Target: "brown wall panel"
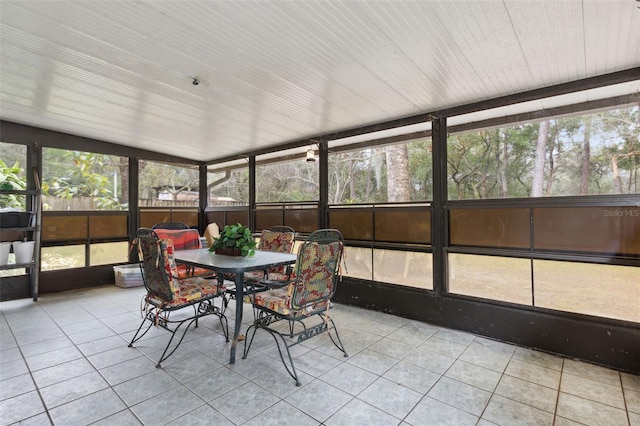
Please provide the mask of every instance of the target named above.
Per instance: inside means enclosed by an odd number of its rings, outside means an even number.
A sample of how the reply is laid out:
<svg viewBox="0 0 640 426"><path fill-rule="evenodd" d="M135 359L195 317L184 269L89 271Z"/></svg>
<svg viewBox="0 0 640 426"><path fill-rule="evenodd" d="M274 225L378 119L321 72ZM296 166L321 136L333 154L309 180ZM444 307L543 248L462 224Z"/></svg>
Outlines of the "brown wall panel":
<svg viewBox="0 0 640 426"><path fill-rule="evenodd" d="M105 216L102 215L98 216L90 216L89 221L89 234L90 238L124 237L128 236L127 220L129 216L125 215L113 215Z"/></svg>
<svg viewBox="0 0 640 426"><path fill-rule="evenodd" d="M42 220L42 241L59 240L86 239L88 238L88 216L59 216L43 215Z"/></svg>
<svg viewBox="0 0 640 426"><path fill-rule="evenodd" d="M151 228L158 223L171 221L171 212L168 210L162 210L150 211L146 210L140 212L140 227Z"/></svg>
<svg viewBox="0 0 640 426"><path fill-rule="evenodd" d="M576 207L550 208L534 208L534 249L591 252L640 256L640 207L636 206L598 207Z"/></svg>
<svg viewBox="0 0 640 426"><path fill-rule="evenodd" d="M346 240L373 240L373 213L371 210L349 209L342 210L338 209L331 209L329 212L329 227L340 230Z"/></svg>
<svg viewBox="0 0 640 426"><path fill-rule="evenodd" d="M312 209L285 209L285 217L284 224L293 228L296 232L311 233L319 228L319 217L318 208Z"/></svg>
<svg viewBox="0 0 640 426"><path fill-rule="evenodd" d="M246 226L248 223L248 208L244 210L231 210L227 211L223 210L215 210L206 212L207 224L212 223L216 223L221 230L225 225L240 223Z"/></svg>
<svg viewBox="0 0 640 426"><path fill-rule="evenodd" d="M491 247L500 248L530 248L530 221L528 208L487 208L455 209L449 211L449 237L451 245Z"/></svg>
<svg viewBox="0 0 640 426"><path fill-rule="evenodd" d="M255 225L256 229L255 230L256 232L276 226L283 226L283 213L281 207L276 209L260 209L256 210L255 215L256 222Z"/></svg>
<svg viewBox="0 0 640 426"><path fill-rule="evenodd" d="M234 224L239 223L247 227L249 220L248 221L249 215L248 210L243 210L241 211L230 211L226 212L226 224Z"/></svg>
<svg viewBox="0 0 640 426"><path fill-rule="evenodd" d="M191 227L197 228L198 224L198 210L182 210L160 209L158 210L141 210L140 215L140 226L150 228L154 226L155 224L163 222L178 222L186 224Z"/></svg>
<svg viewBox="0 0 640 426"><path fill-rule="evenodd" d="M529 208L500 209L478 208L476 209L450 209L449 214L449 240L451 245L505 248L530 248L529 227Z"/></svg>
<svg viewBox="0 0 640 426"><path fill-rule="evenodd" d="M430 211L422 211L414 210L408 211L384 209L375 210L375 240L385 242L393 242L423 244L430 244L431 240L431 232Z"/></svg>
<svg viewBox="0 0 640 426"><path fill-rule="evenodd" d="M207 224L214 223L215 223L220 227L222 227L225 219L225 212L223 211L207 211L206 214Z"/></svg>
<svg viewBox="0 0 640 426"><path fill-rule="evenodd" d="M173 210L171 217L171 222L177 222L184 223L191 227L196 228L198 227L198 211L196 210L188 211L190 210Z"/></svg>

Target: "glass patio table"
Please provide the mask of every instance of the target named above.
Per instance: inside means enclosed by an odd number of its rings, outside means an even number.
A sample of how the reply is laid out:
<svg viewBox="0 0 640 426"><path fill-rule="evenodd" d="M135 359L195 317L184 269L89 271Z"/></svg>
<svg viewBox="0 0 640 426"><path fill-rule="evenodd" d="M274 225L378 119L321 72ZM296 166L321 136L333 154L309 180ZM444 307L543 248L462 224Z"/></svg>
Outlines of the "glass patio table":
<svg viewBox="0 0 640 426"><path fill-rule="evenodd" d="M209 252L207 248L201 249L174 251L175 262L211 270L219 274L230 273L235 274L235 290L236 308L234 332L230 354L230 363L235 364L236 351L243 313L243 294L244 286L243 284L244 272L255 270L263 270L278 266L295 264L297 256L295 254L281 253L256 250L254 256L248 257L219 255Z"/></svg>

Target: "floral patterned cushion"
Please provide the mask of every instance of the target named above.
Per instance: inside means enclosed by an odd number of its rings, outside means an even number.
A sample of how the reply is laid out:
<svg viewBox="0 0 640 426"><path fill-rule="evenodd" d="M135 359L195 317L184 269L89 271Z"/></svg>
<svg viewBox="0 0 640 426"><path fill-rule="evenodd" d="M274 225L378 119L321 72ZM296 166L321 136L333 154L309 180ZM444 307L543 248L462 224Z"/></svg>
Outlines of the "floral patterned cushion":
<svg viewBox="0 0 640 426"><path fill-rule="evenodd" d="M295 235L293 232L282 232L267 230L262 230L259 244L257 248L260 250L285 253L291 253L294 245ZM277 266L268 270L268 275L267 280L277 282L285 282L291 279L287 272L287 266ZM265 275L264 271L260 270L245 272L244 277L245 281L252 281L256 282L264 279Z"/></svg>
<svg viewBox="0 0 640 426"><path fill-rule="evenodd" d="M216 279L209 280L199 277L195 277L178 280L178 286L174 298L170 304L178 305L188 303L206 296L216 294L224 290L224 287L218 285Z"/></svg>
<svg viewBox="0 0 640 426"><path fill-rule="evenodd" d="M299 264L296 268L297 275L296 279L291 286L291 307L295 309L309 305L314 303L318 300L328 300L333 294L333 278L339 266L339 258L342 251L342 243L337 241L329 244L308 243L303 246L299 255L298 260Z"/></svg>
<svg viewBox="0 0 640 426"><path fill-rule="evenodd" d="M257 271L253 271L245 272L244 275L244 280L247 281L255 281L253 282L261 281L264 277L264 271L258 270Z"/></svg>
<svg viewBox="0 0 640 426"><path fill-rule="evenodd" d="M305 307L304 309L299 309L295 310L290 308L290 295L292 285L279 289L275 289L257 293L255 294L253 304L263 307L284 316L296 317L297 316L306 316L317 310L326 308L328 300L324 300Z"/></svg>
<svg viewBox="0 0 640 426"><path fill-rule="evenodd" d="M171 239L160 239L158 244L160 252L163 257L163 266L167 275L169 279L169 286L171 287L171 291L175 294L175 290L173 287L173 278L178 279L178 273L175 261L174 254L174 248L173 243Z"/></svg>
<svg viewBox="0 0 640 426"><path fill-rule="evenodd" d="M285 273L275 272L269 271L266 280L274 282L285 282L290 280L290 276ZM252 281L257 282L263 280L265 277L263 271L249 271L244 274L245 281Z"/></svg>
<svg viewBox="0 0 640 426"><path fill-rule="evenodd" d="M280 232L268 230L263 230L261 234L259 245L258 249L268 251L288 253L292 250L294 242L294 233L290 232Z"/></svg>
<svg viewBox="0 0 640 426"><path fill-rule="evenodd" d="M149 296L148 300L156 305L161 305L165 308L172 308L184 305L210 295L214 295L225 290L224 286L218 286L216 280L209 280L199 277L194 277L182 280L178 280L179 285L176 289L173 299L170 301L163 300L157 297Z"/></svg>
<svg viewBox="0 0 640 426"><path fill-rule="evenodd" d="M199 277L195 277L181 278L175 263L173 242L169 239L161 239L159 242L161 252L164 256L164 267L167 274L169 287L174 298L169 303L180 305L205 296L210 294L214 294L218 292L217 280L209 280Z"/></svg>
<svg viewBox="0 0 640 426"><path fill-rule="evenodd" d="M303 247L299 255L300 264L298 268L298 275L295 281L284 288L265 291L255 294L253 303L257 306L263 307L284 316L306 316L320 309L326 308L333 293L333 278L338 266L339 257L342 247L341 241L329 244L307 243Z"/></svg>
<svg viewBox="0 0 640 426"><path fill-rule="evenodd" d="M290 278L287 274L276 272L272 272L270 271L267 276L267 280L273 282L285 282L289 280Z"/></svg>
<svg viewBox="0 0 640 426"><path fill-rule="evenodd" d="M176 264L177 273L177 277L181 279L186 278L197 276L211 276L216 274L210 270L202 268L181 264Z"/></svg>

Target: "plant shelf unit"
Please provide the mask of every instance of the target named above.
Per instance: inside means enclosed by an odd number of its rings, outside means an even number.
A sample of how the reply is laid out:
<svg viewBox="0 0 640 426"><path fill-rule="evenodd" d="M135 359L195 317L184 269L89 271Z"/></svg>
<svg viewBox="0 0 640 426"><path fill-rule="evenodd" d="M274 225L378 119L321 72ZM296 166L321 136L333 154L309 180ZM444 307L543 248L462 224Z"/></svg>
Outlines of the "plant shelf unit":
<svg viewBox="0 0 640 426"><path fill-rule="evenodd" d="M16 263L0 265L0 271L12 270L22 268L27 270L29 293L34 302L38 300L40 262L41 236L41 190L0 190L0 195L14 195L27 197L31 201L26 205L30 207L35 220L30 222L29 226L20 226L2 227L0 224L0 234L2 241L12 241L11 235L21 235L21 239L26 237L26 241L34 241L33 254L33 261L25 263ZM9 300L20 296L19 284L16 291L16 287L12 285L20 276L2 276L0 287L0 300Z"/></svg>

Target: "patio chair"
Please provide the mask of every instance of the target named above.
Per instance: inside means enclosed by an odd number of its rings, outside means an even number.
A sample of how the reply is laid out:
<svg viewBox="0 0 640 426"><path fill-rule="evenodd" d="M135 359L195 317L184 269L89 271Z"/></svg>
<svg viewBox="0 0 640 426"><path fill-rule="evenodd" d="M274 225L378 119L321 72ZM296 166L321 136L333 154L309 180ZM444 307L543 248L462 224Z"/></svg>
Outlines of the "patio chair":
<svg viewBox="0 0 640 426"><path fill-rule="evenodd" d="M219 226L214 222L208 224L203 235L206 241L207 241L207 245L208 247L212 246L215 239L219 237L220 233L219 230Z"/></svg>
<svg viewBox="0 0 640 426"><path fill-rule="evenodd" d="M281 266L263 270L249 271L245 273L243 278L244 284L245 302L250 303L249 295L257 292L264 291L270 288L280 287L287 284L291 278L292 270L291 266ZM286 253L292 253L295 242L295 232L292 227L284 226L274 226L261 232L260 240L257 247L258 250L270 251ZM235 298L235 286L229 284L227 290L229 300ZM235 274L223 274L223 279L229 281L235 281Z"/></svg>
<svg viewBox="0 0 640 426"><path fill-rule="evenodd" d="M347 357L348 355L339 337L335 323L330 317L331 297L335 293L344 244L342 235L338 230L324 229L313 232L299 249L295 271L295 279L285 287L269 290L251 295L255 316L254 322L247 328L243 359L247 358L257 329L263 329L270 333L275 341L282 361L289 375L296 381L296 386L300 384L291 354L290 348L326 331L334 345ZM288 327L278 327L276 323L280 321L288 321ZM288 363L285 359L283 347L286 351ZM318 321L306 321L312 317Z"/></svg>
<svg viewBox="0 0 640 426"><path fill-rule="evenodd" d="M224 303L225 288L214 279L207 279L200 277L193 277L182 279L177 278L177 273L173 256L173 242L168 239L159 239L157 234L152 229L142 228L137 231L136 242L143 280L147 293L144 297L143 318L142 322L128 346L131 347L147 333L152 325L166 329L171 333L171 337L158 361L156 367L160 368L162 362L172 355L178 348L192 324L198 325L198 320L202 317L215 314L219 319L225 339L229 343L228 322L224 312L226 304L221 302L221 307L216 307L213 300L219 296ZM171 345L181 330L181 334L174 347L170 350ZM188 313L192 308L194 313ZM146 322L146 327L143 331Z"/></svg>
<svg viewBox="0 0 640 426"><path fill-rule="evenodd" d="M168 228L160 227L158 228L153 228L154 231L160 239L170 239L172 242L174 251L185 250L198 249L202 248L199 230L187 228L189 227L179 229L175 228ZM183 264L180 264L176 266L178 274L177 277L181 279L196 276L209 276L213 275L212 271Z"/></svg>
<svg viewBox="0 0 640 426"><path fill-rule="evenodd" d="M293 228L286 226L275 226L262 231L257 249L260 250L287 253L292 253L295 243L295 232ZM265 285L271 288L281 286L291 281L292 266L279 266L267 270L255 271L249 271L244 274L244 280L249 287L262 285L265 290Z"/></svg>

